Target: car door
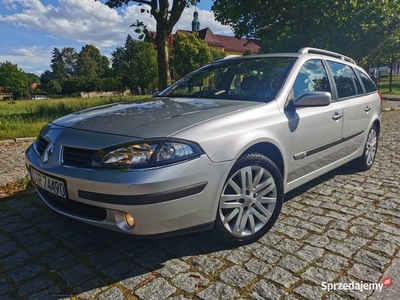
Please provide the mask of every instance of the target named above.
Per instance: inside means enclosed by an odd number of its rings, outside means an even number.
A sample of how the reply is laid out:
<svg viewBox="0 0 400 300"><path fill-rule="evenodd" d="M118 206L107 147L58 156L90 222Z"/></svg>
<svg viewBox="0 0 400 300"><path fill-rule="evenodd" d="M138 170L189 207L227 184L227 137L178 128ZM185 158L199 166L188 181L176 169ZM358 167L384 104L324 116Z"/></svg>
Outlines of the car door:
<svg viewBox="0 0 400 300"><path fill-rule="evenodd" d="M341 156L347 156L352 154L363 145L362 143L367 133L371 118L372 100L372 96L365 94L359 79L351 67L342 63L331 61L327 61L328 68L329 68L334 79L337 91L339 102L343 108L343 122L342 137Z"/></svg>
<svg viewBox="0 0 400 300"><path fill-rule="evenodd" d="M287 179L288 183L300 180L305 176L334 162L338 159L337 153L340 148L340 142L342 131L342 107L337 101L331 101L330 105L322 106L293 107L284 111L288 119L291 150L290 148L290 160L289 171ZM293 85L291 98L294 100L306 93L317 91L324 91L331 92L330 84L327 73L321 60L316 59L305 62L297 76Z"/></svg>

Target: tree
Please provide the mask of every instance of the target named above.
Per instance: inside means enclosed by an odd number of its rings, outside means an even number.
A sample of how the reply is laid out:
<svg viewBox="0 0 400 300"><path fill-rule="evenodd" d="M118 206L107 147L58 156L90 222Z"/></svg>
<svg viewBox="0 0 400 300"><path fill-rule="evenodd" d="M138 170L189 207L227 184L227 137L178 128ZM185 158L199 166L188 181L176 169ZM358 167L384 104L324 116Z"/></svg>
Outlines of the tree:
<svg viewBox="0 0 400 300"><path fill-rule="evenodd" d="M99 50L95 46L87 44L82 49L79 53L76 63L76 73L78 76L91 77L104 77L108 73L109 67L109 61L107 57L101 55Z"/></svg>
<svg viewBox="0 0 400 300"><path fill-rule="evenodd" d="M172 57L172 63L178 74L184 75L212 61L213 57L210 48L205 41L199 39L196 33L190 33L186 34L179 32L175 35L173 47L171 51Z"/></svg>
<svg viewBox="0 0 400 300"><path fill-rule="evenodd" d="M128 0L109 0L105 2L110 8L116 8L120 7L124 4L127 5L131 2L137 3L141 5L145 4L150 6L150 10L143 8L141 13L147 13L152 15L156 21L156 34L154 40L157 51L158 70L159 84L159 88L162 89L171 84L170 70L169 65L169 49L168 45L169 41L169 37L172 32L173 28L180 18L183 11L189 4L194 4L195 0L172 0L172 8L169 7L169 0L138 0L134 1ZM134 26L143 27L143 23L138 20ZM144 27L145 34L148 30Z"/></svg>
<svg viewBox="0 0 400 300"><path fill-rule="evenodd" d="M66 74L66 67L65 67L62 55L59 49L58 48L54 48L52 54L52 58L50 68L51 66L52 72L52 79L62 79Z"/></svg>
<svg viewBox="0 0 400 300"><path fill-rule="evenodd" d="M214 61L222 59L226 56L226 53L223 51L219 49L211 48L210 48L212 56L212 60Z"/></svg>
<svg viewBox="0 0 400 300"><path fill-rule="evenodd" d="M0 86L3 87L4 91L10 93L16 94L21 93L22 90L26 88L27 79L25 73L19 69L15 63L15 65L8 61L0 63Z"/></svg>
<svg viewBox="0 0 400 300"><path fill-rule="evenodd" d="M359 61L375 52L377 47L384 47L388 38L398 30L398 16L400 0L384 1L328 0L324 1L312 0L273 0L269 1L229 0L215 0L212 9L217 20L232 27L237 37L243 36L260 38L264 41L263 48L264 52L283 51L297 51L300 47L310 46L324 48L343 53Z"/></svg>
<svg viewBox="0 0 400 300"><path fill-rule="evenodd" d="M74 76L76 73L76 63L78 58L78 54L73 47L65 47L61 52L61 54L65 68L66 72L66 75L70 76Z"/></svg>
<svg viewBox="0 0 400 300"><path fill-rule="evenodd" d="M129 88L134 93L138 93L143 92L150 87L151 84L157 76L157 55L156 51L151 43L134 40L128 35L124 47L118 47L112 54L112 66L116 75L121 76L123 85Z"/></svg>
<svg viewBox="0 0 400 300"><path fill-rule="evenodd" d="M43 72L40 77L41 84L47 85L45 84L47 84L53 79L53 75L51 71L47 70Z"/></svg>
<svg viewBox="0 0 400 300"><path fill-rule="evenodd" d="M61 86L57 80L51 80L48 85L48 88L51 93L55 96L56 94L61 92L62 91L62 87Z"/></svg>

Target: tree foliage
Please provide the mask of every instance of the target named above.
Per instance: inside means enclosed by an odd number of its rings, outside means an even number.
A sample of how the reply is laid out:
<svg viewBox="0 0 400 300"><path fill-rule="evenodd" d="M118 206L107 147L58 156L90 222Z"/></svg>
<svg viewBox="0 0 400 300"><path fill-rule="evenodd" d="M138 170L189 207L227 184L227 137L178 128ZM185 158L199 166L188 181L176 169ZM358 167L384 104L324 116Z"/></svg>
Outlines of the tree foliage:
<svg viewBox="0 0 400 300"><path fill-rule="evenodd" d="M115 75L122 77L122 83L135 93L143 92L150 87L150 86L157 78L157 56L156 51L151 43L141 41L133 40L129 34L123 47L118 47L112 54L112 65Z"/></svg>
<svg viewBox="0 0 400 300"><path fill-rule="evenodd" d="M76 62L76 73L78 76L93 77L104 77L108 74L109 70L109 65L110 63L107 57L100 54L100 51L95 46L87 44L82 49L79 53Z"/></svg>
<svg viewBox="0 0 400 300"><path fill-rule="evenodd" d="M199 39L196 33L184 33L178 32L174 38L173 47L171 51L172 60L172 64L179 75L184 75L212 61L213 60L213 56L210 48L205 41Z"/></svg>
<svg viewBox="0 0 400 300"><path fill-rule="evenodd" d="M0 64L0 86L3 88L4 92L7 92L15 94L20 93L22 89L26 89L27 79L25 73L19 69L17 65L7 61Z"/></svg>
<svg viewBox="0 0 400 300"><path fill-rule="evenodd" d="M169 37L172 32L173 28L180 18L183 11L189 4L194 4L195 0L172 0L172 8L169 7L169 0L138 0L134 1L128 0L109 0L105 2L110 8L118 8L125 4L126 5L132 2L141 5L149 5L147 6L143 6L141 12L149 14L154 17L156 24L156 34L154 38L154 42L157 50L158 72L159 82L159 88L163 89L171 83L171 80L169 68L169 51L168 47ZM143 28L143 23L138 20L132 25L138 27L137 29ZM144 27L146 33L146 28Z"/></svg>
<svg viewBox="0 0 400 300"><path fill-rule="evenodd" d="M229 0L215 0L212 9L215 13L216 19L226 25L230 25L238 37L242 36L262 38L264 52L281 51L296 51L302 47L309 46L324 48L343 53L367 64L369 59L375 55L380 47L384 47L389 38L398 31L399 0L386 1L378 0L365 1L351 0L273 0L269 1Z"/></svg>

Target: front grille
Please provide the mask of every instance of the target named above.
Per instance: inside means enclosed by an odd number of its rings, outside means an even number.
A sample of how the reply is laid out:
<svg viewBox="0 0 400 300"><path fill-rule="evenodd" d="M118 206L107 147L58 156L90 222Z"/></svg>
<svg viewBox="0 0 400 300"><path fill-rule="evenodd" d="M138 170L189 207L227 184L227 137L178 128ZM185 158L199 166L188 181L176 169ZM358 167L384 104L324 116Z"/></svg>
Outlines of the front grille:
<svg viewBox="0 0 400 300"><path fill-rule="evenodd" d="M106 219L106 209L99 207L86 204L56 196L40 188L38 188L42 196L46 202L53 206L60 211L69 214L80 217L87 218L94 220L102 221Z"/></svg>
<svg viewBox="0 0 400 300"><path fill-rule="evenodd" d="M63 157L62 164L65 165L77 167L89 167L94 155L96 151L96 150L77 148L64 146L63 149Z"/></svg>
<svg viewBox="0 0 400 300"><path fill-rule="evenodd" d="M41 136L40 136L38 140L37 141L36 148L40 156L42 156L45 150L49 143L48 141Z"/></svg>

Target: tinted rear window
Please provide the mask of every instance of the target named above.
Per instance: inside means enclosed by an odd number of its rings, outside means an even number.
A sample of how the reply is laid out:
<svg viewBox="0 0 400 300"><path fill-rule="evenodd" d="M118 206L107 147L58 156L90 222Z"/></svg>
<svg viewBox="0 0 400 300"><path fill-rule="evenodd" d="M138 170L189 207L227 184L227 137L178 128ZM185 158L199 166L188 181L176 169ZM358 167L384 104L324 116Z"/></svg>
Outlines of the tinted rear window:
<svg viewBox="0 0 400 300"><path fill-rule="evenodd" d="M364 86L367 93L373 92L378 90L377 89L375 85L371 79L369 77L359 70L355 69L357 70L355 70L357 74L360 78Z"/></svg>

